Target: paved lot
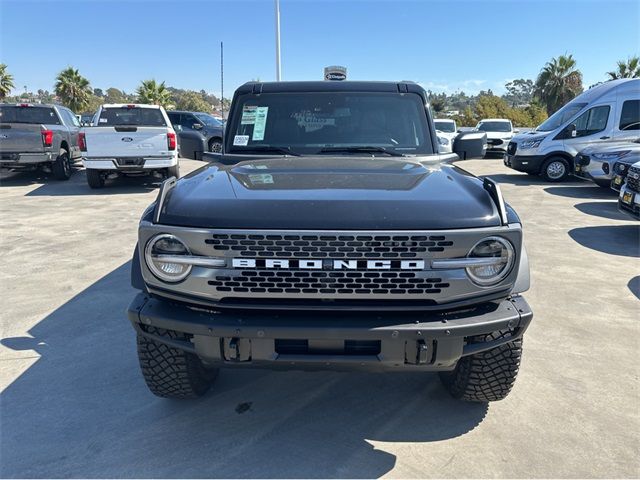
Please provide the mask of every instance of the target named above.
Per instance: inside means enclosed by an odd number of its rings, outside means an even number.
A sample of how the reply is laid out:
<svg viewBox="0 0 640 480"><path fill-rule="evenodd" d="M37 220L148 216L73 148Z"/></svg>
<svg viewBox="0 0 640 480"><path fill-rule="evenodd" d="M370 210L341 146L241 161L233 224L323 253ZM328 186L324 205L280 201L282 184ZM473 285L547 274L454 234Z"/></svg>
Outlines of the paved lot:
<svg viewBox="0 0 640 480"><path fill-rule="evenodd" d="M134 292L129 285L129 259L135 243L137 220L156 194L153 186L131 179L99 192L88 190L83 172L76 172L68 184L25 174L4 175L0 193L3 262L0 363L0 476L5 477L612 477L640 477L640 398L638 388L640 323L640 226L617 212L612 193L582 182L550 185L503 168L500 160L473 160L459 164L477 174L489 174L501 183L505 196L523 218L532 269L533 288L527 296L536 316L525 338L525 353L519 378L509 399L487 406L452 401L441 388L436 375L416 374L381 375L320 372L223 371L210 395L196 401L172 401L155 398L147 390L138 371L133 331L123 313ZM198 166L200 162L184 161L183 173Z"/></svg>

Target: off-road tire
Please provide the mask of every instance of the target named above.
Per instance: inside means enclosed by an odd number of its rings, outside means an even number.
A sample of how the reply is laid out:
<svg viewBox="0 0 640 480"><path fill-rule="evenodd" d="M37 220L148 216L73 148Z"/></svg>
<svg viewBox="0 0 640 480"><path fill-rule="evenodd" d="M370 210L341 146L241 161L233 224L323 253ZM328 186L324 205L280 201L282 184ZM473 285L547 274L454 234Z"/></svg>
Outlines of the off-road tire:
<svg viewBox="0 0 640 480"><path fill-rule="evenodd" d="M562 157L556 156L557 157L552 157L545 161L541 169L540 175L548 182L560 182L566 180L570 173L570 166L568 161ZM552 172L559 171L553 167L557 167L561 164L564 169L563 173L559 176L555 176Z"/></svg>
<svg viewBox="0 0 640 480"><path fill-rule="evenodd" d="M441 372L440 377L442 382L451 395L455 398L475 402L486 402L502 400L508 395L515 381L519 368L522 351L522 337L513 341L490 350L461 358L453 372ZM495 332L490 334L473 337L471 341L485 342L499 339L511 334L507 332Z"/></svg>
<svg viewBox="0 0 640 480"><path fill-rule="evenodd" d="M144 379L151 392L159 397L174 398L196 398L205 394L213 383L218 373L218 369L205 368L198 357L190 353L156 342L138 334L137 339L137 349L139 362ZM184 334L157 328L148 327L148 333L167 337L178 340L186 340Z"/></svg>
<svg viewBox="0 0 640 480"><path fill-rule="evenodd" d="M174 176L178 179L180 178L179 167L178 163L174 166L170 167L167 168L167 178Z"/></svg>
<svg viewBox="0 0 640 480"><path fill-rule="evenodd" d="M94 169L86 169L86 176L88 184L91 189L95 189L104 188L105 180L100 170Z"/></svg>
<svg viewBox="0 0 640 480"><path fill-rule="evenodd" d="M72 174L72 169L70 160L69 153L62 149L56 160L51 163L51 167L52 173L55 179L60 180L69 180Z"/></svg>
<svg viewBox="0 0 640 480"><path fill-rule="evenodd" d="M209 141L208 146L208 148L209 152L222 153L222 140L218 138L213 138Z"/></svg>

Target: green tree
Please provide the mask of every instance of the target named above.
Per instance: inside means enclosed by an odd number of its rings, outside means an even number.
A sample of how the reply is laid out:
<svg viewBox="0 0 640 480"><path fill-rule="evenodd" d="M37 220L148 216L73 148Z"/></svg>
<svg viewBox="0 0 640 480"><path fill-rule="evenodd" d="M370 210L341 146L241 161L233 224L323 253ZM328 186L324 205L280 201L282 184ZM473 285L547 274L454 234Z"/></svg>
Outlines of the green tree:
<svg viewBox="0 0 640 480"><path fill-rule="evenodd" d="M88 103L84 110L79 113L87 114L91 114L95 113L100 106L104 103L104 98L96 95L91 95Z"/></svg>
<svg viewBox="0 0 640 480"><path fill-rule="evenodd" d="M154 79L142 81L140 86L137 88L136 93L138 97L138 102L143 103L152 104L167 107L171 102L169 90L165 87L165 82L157 83Z"/></svg>
<svg viewBox="0 0 640 480"><path fill-rule="evenodd" d="M117 88L111 87L106 90L105 103L111 104L126 103L128 99L125 93Z"/></svg>
<svg viewBox="0 0 640 480"><path fill-rule="evenodd" d="M508 118L511 109L504 99L491 94L491 95L486 94L480 96L475 107L475 113L477 118Z"/></svg>
<svg viewBox="0 0 640 480"><path fill-rule="evenodd" d="M0 64L0 100L4 100L15 86L13 82L13 76L7 72L7 64Z"/></svg>
<svg viewBox="0 0 640 480"><path fill-rule="evenodd" d="M611 80L626 78L640 78L640 59L638 56L634 56L627 59L627 61L617 61L617 69L614 71L607 72L610 81Z"/></svg>
<svg viewBox="0 0 640 480"><path fill-rule="evenodd" d="M187 91L176 96L175 101L176 108L180 110L197 111L205 112L210 113L212 110L211 104L207 103L203 98L202 95L194 91Z"/></svg>
<svg viewBox="0 0 640 480"><path fill-rule="evenodd" d="M554 58L544 66L537 78L535 86L535 95L545 106L548 114L550 115L583 91L582 80L582 74L576 67L576 62L571 55L562 55L557 58Z"/></svg>
<svg viewBox="0 0 640 480"><path fill-rule="evenodd" d="M63 104L75 112L83 111L87 107L90 98L93 92L87 79L79 74L79 70L70 67L60 72L56 78L55 89L55 93L59 98Z"/></svg>
<svg viewBox="0 0 640 480"><path fill-rule="evenodd" d="M447 101L447 95L444 93L436 94L428 90L428 96L431 107L435 113L439 113L445 110Z"/></svg>
<svg viewBox="0 0 640 480"><path fill-rule="evenodd" d="M532 101L534 90L534 82L530 79L516 79L505 84L505 88L508 92L502 97L513 107L528 104Z"/></svg>

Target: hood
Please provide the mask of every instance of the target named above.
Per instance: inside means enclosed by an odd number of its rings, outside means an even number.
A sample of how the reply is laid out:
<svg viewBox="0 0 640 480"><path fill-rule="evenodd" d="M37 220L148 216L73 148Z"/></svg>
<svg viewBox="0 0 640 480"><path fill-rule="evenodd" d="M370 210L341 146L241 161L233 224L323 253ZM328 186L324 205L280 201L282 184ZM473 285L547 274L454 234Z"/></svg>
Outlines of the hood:
<svg viewBox="0 0 640 480"><path fill-rule="evenodd" d="M392 229L407 230L487 227L500 225L498 211L479 179L457 167L438 163L430 165L403 158L306 156L302 157L281 157L243 162L233 166L214 164L204 167L181 179L166 197L159 223L171 225L207 228L362 230Z"/></svg>
<svg viewBox="0 0 640 480"><path fill-rule="evenodd" d="M487 139L509 139L513 137L513 133L511 132L496 132L486 131Z"/></svg>

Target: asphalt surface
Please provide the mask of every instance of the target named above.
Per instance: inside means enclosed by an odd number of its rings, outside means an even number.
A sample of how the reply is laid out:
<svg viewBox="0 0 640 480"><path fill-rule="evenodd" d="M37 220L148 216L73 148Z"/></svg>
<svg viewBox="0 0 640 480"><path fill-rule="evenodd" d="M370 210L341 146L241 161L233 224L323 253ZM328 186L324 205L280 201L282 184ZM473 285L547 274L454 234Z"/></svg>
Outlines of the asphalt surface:
<svg viewBox="0 0 640 480"><path fill-rule="evenodd" d="M523 364L513 392L506 400L487 405L462 403L449 398L433 374L320 373L223 370L210 394L196 402L158 399L147 391L137 366L134 333L123 312L135 293L129 285L129 261L136 239L136 226L143 209L156 197L156 187L140 178L121 181L101 191L89 190L82 170L65 183L32 174L3 174L0 189L1 246L3 254L0 365L0 475L4 477L484 477L640 477L640 401L638 388L640 323L640 225L617 212L614 193L578 180L555 186L505 168L499 160L472 160L458 164L479 175L489 175L501 183L504 195L522 217L532 269L532 290L525 296L534 310L534 322L525 336ZM201 162L183 161L182 174L199 166Z"/></svg>

